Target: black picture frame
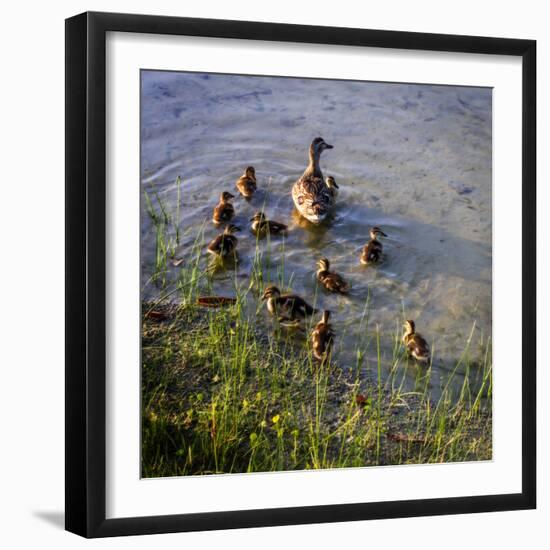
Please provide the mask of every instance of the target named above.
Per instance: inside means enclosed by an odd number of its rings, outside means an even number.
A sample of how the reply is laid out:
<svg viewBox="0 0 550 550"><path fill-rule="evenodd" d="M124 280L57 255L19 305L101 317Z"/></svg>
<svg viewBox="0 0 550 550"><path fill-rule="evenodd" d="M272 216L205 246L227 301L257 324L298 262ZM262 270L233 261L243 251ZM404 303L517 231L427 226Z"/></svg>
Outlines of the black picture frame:
<svg viewBox="0 0 550 550"><path fill-rule="evenodd" d="M536 507L536 41L526 40L265 23L105 13L84 13L66 20L66 530L87 537L97 537L300 524L528 509ZM105 369L106 335L106 204L105 145L106 35L108 31L277 41L519 56L522 61L523 110L522 131L522 226L523 234L522 287L522 489L521 493L466 497L268 509L106 519L106 438L106 373Z"/></svg>

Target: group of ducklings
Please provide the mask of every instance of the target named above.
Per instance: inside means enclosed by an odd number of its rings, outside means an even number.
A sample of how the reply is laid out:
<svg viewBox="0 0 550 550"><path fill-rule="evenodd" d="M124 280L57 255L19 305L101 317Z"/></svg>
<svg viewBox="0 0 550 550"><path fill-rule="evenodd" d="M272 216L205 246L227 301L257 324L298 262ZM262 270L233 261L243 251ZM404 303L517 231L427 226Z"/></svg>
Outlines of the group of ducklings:
<svg viewBox="0 0 550 550"><path fill-rule="evenodd" d="M320 166L320 156L323 151L334 147L325 142L323 138L319 137L313 140L309 148L309 163L303 174L293 185L292 196L296 208L301 215L312 223L318 224L325 220L334 205L339 188L333 176L324 179ZM289 327L301 326L301 321L307 317L319 312L297 294L282 294L276 286L272 285L265 289L262 300L266 301L268 312L276 317L281 325ZM225 190L220 196L219 202L214 209L212 220L216 225L227 224L223 231L208 244L207 251L222 259L230 257L236 258L238 240L235 234L240 228L230 223L236 213L232 201L236 196ZM321 321L316 324L310 335L313 355L318 361L324 361L330 354L334 338L334 332L329 321L331 311L323 310ZM425 339L416 330L414 321L408 319L404 324L405 331L402 339L409 355L421 362L428 362L430 355L430 349ZM329 292L345 294L350 290L350 285L342 276L330 269L329 259L323 258L318 261L317 280ZM379 238L388 236L376 225L369 230L370 239L362 249L359 260L361 264L367 265L379 263L382 257L383 246ZM266 219L264 212L258 212L250 219L252 232L259 237L282 234L289 230L286 224ZM238 191L245 199L250 200L257 190L255 167L249 166L235 184Z"/></svg>

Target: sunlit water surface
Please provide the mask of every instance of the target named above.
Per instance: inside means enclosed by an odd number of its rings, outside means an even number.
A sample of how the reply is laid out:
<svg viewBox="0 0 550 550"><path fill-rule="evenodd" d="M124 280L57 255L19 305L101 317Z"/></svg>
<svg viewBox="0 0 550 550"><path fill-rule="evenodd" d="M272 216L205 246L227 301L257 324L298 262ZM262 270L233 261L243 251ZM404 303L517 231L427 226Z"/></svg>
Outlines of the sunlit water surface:
<svg viewBox="0 0 550 550"><path fill-rule="evenodd" d="M244 280L250 275L256 242L248 230L250 216L264 206L268 218L289 224L290 230L284 242L285 280L291 282L292 290L332 312L337 335L336 358L342 364L354 365L358 339L373 336L378 325L385 376L391 367L393 336L400 330L403 317L415 319L418 329L435 349L430 386L437 395L465 347L475 321L472 355L479 354L478 341L491 335L492 146L491 89L478 88L143 71L142 75L141 150L142 188L153 190L175 210L177 175L182 177L181 227L184 234L175 256L185 259L200 226L205 223L206 243L220 231L209 221L221 190L235 191L234 183L247 165L255 166L260 190L250 203L239 197L234 202L237 214L235 223L240 226L237 278ZM308 144L319 135L335 147L323 154L321 165L325 176L333 174L341 189L331 221L317 228L297 217L289 191L306 166ZM144 206L141 221L143 299L159 296L159 288L148 282L155 268L155 231ZM316 261L324 256L331 260L332 268L350 280L353 291L346 297L316 292L315 277ZM384 241L385 259L377 268L359 265L359 252L368 239L368 227L378 224L389 236ZM215 276L214 290L230 296L234 275L222 271ZM283 240L271 238L269 256L272 265L280 264ZM375 346L372 338L365 370L367 374L375 368ZM420 371L413 364L405 374L412 387ZM363 316L367 296L369 300L368 326ZM271 279L278 280L275 267ZM265 254L269 244L261 243ZM458 385L463 372L459 367Z"/></svg>

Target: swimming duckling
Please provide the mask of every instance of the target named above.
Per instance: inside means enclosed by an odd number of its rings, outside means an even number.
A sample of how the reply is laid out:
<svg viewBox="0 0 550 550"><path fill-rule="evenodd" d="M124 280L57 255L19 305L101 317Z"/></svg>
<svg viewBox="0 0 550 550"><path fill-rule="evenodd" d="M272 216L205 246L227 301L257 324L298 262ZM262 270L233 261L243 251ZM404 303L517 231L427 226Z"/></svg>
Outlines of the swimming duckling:
<svg viewBox="0 0 550 550"><path fill-rule="evenodd" d="M326 180L326 184L329 189L329 191L334 199L337 197L338 193L339 187L336 182L334 177L332 176L328 176Z"/></svg>
<svg viewBox="0 0 550 550"><path fill-rule="evenodd" d="M430 357L430 352L429 347L425 339L420 334L416 333L415 324L413 320L406 320L404 324L405 332L403 336L403 343L405 344L408 354L420 362L427 362Z"/></svg>
<svg viewBox="0 0 550 550"><path fill-rule="evenodd" d="M230 201L234 198L234 195L229 192L225 191L221 193L219 203L214 209L212 221L217 224L230 221L233 217L235 213L234 208Z"/></svg>
<svg viewBox="0 0 550 550"><path fill-rule="evenodd" d="M272 235L277 234L284 232L288 229L287 225L274 221L268 220L263 212L257 212L250 220L252 223L251 228L253 233L259 236L263 236L268 233Z"/></svg>
<svg viewBox="0 0 550 550"><path fill-rule="evenodd" d="M267 309L273 315L277 315L280 323L289 323L294 324L307 316L312 315L318 311L307 303L304 299L297 295L293 294L281 294L280 290L276 286L272 285L266 288L261 300L267 300Z"/></svg>
<svg viewBox="0 0 550 550"><path fill-rule="evenodd" d="M222 234L219 235L210 242L207 248L208 252L222 258L227 257L231 255L235 256L238 239L234 235L235 231L240 231L240 228L232 224L226 226Z"/></svg>
<svg viewBox="0 0 550 550"><path fill-rule="evenodd" d="M320 361L324 361L329 355L332 347L334 335L331 324L329 324L329 317L331 312L324 309L321 321L317 324L311 334L311 341L314 358Z"/></svg>
<svg viewBox="0 0 550 550"><path fill-rule="evenodd" d="M339 274L329 271L330 265L329 260L323 257L318 263L317 280L328 290L332 292L343 293L348 293L350 286Z"/></svg>
<svg viewBox="0 0 550 550"><path fill-rule="evenodd" d="M360 259L361 264L365 264L375 263L379 261L381 257L383 248L381 242L376 239L379 236L388 237L380 228L375 226L370 229L370 235L371 239L365 246L362 251Z"/></svg>
<svg viewBox="0 0 550 550"><path fill-rule="evenodd" d="M323 138L317 137L312 142L309 149L309 164L301 177L297 180L292 189L292 197L296 207L300 214L314 224L319 224L325 219L334 203L335 196L323 179L323 175L319 164L321 153L326 149L331 149L334 147L326 143Z"/></svg>
<svg viewBox="0 0 550 550"><path fill-rule="evenodd" d="M248 199L253 196L257 189L256 177L255 172L255 168L251 166L248 166L242 176L237 180L236 185L238 190L242 196Z"/></svg>

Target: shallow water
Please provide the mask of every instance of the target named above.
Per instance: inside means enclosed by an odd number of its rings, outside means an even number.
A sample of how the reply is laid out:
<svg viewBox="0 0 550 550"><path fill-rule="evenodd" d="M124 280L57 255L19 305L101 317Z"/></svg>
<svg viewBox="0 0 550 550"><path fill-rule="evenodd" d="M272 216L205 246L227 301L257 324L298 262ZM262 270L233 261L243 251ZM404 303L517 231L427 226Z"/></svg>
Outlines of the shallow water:
<svg viewBox="0 0 550 550"><path fill-rule="evenodd" d="M490 89L457 87L143 71L142 76L142 187L155 190L175 210L177 175L182 177L181 227L185 234L175 256L184 258L195 238L195 228L206 222L205 237L207 242L221 231L209 221L221 190L235 191L234 183L247 165L255 165L259 191L251 202L235 198L236 224L240 226L238 276L245 279L249 275L256 242L247 230L249 218L264 206L268 218L289 224L290 231L284 242L285 281L291 280L292 290L314 301L316 260L324 256L331 260L331 268L352 282L352 290L347 298L318 292L317 305L331 310L338 339L336 347L339 362L353 364L355 344L366 331L361 319L369 296L368 331L380 327L381 350L386 371L391 365L392 335L401 330L403 316L416 320L417 328L435 348L431 386L436 394L460 356L475 321L474 340L491 335L491 273L492 97ZM324 152L320 163L325 176L333 175L341 188L332 220L317 228L297 217L289 191L306 166L309 142L320 135L335 148ZM368 227L378 225L386 232L384 261L378 267L362 267L358 261L361 248L368 240ZM144 207L141 226L142 282L148 281L154 271L155 233ZM215 290L229 294L230 275L222 272L216 276ZM282 239L270 239L271 263L277 263L282 253ZM144 283L143 298L158 295L156 286ZM419 373L412 365L407 375L412 381Z"/></svg>

